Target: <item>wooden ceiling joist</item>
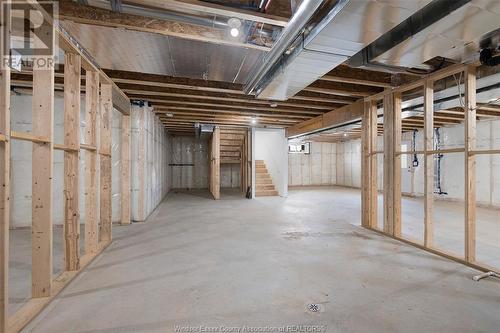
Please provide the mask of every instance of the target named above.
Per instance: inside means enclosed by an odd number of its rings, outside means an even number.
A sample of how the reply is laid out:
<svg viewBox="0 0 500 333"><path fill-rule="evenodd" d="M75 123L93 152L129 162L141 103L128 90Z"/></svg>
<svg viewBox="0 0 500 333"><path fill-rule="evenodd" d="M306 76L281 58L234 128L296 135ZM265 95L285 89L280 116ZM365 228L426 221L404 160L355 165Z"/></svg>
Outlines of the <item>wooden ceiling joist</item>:
<svg viewBox="0 0 500 333"><path fill-rule="evenodd" d="M269 51L270 47L263 45L259 45L241 42L237 39L230 37L227 31L213 27L209 27L187 23L170 21L156 18L121 13L99 8L79 4L72 1L64 0L59 2L59 16L61 20L71 21L76 23L113 28L126 29L132 31L152 33L186 39L222 45L226 45Z"/></svg>
<svg viewBox="0 0 500 333"><path fill-rule="evenodd" d="M147 7L166 10L181 12L189 14L199 14L203 15L210 14L229 18L233 17L245 20L268 24L276 26L284 27L288 24L288 19L284 17L278 16L236 8L224 6L212 3L193 0L127 0L128 3L147 6Z"/></svg>

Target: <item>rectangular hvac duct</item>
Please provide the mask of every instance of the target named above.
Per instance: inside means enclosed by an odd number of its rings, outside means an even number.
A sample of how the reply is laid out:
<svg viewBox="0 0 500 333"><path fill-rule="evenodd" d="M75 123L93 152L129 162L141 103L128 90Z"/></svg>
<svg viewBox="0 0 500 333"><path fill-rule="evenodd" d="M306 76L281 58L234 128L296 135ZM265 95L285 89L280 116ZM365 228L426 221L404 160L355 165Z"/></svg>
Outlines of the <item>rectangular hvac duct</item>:
<svg viewBox="0 0 500 333"><path fill-rule="evenodd" d="M405 67L417 67L436 56L440 56L460 62L467 62L475 60L478 56L480 38L500 27L500 0L472 0L451 13L444 18L436 22L382 54L371 60L377 63Z"/></svg>
<svg viewBox="0 0 500 333"><path fill-rule="evenodd" d="M397 1L367 0L339 0L324 17L308 34L302 35L297 39L293 52L283 58L270 74L257 88L257 97L262 99L285 100L291 97L340 64L344 62L376 39L397 25L430 2L432 0L401 0Z"/></svg>

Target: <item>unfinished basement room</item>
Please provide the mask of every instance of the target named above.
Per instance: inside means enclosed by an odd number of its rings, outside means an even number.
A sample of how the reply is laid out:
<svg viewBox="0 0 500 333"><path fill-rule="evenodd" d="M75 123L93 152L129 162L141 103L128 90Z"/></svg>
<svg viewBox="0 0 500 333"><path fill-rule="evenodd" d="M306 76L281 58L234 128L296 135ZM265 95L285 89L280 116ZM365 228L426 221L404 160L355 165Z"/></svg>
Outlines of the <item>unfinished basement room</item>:
<svg viewBox="0 0 500 333"><path fill-rule="evenodd" d="M1 36L0 123L0 333L226 332L293 333L467 333L500 332L500 0L0 0Z"/></svg>

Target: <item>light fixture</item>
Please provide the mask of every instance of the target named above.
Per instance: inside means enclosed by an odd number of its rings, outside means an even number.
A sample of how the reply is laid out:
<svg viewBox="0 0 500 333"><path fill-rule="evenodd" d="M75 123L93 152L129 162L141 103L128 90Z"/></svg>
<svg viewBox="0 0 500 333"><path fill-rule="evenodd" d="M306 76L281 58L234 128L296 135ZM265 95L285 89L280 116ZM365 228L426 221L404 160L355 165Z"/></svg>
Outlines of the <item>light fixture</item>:
<svg viewBox="0 0 500 333"><path fill-rule="evenodd" d="M270 105L270 107L275 108L279 105L275 102L272 102Z"/></svg>
<svg viewBox="0 0 500 333"><path fill-rule="evenodd" d="M344 137L346 137L348 136L347 132L344 132L343 136L344 134Z"/></svg>
<svg viewBox="0 0 500 333"><path fill-rule="evenodd" d="M167 113L165 114L166 116L167 117L171 118L174 117L174 114L172 113Z"/></svg>
<svg viewBox="0 0 500 333"><path fill-rule="evenodd" d="M239 33L239 30L236 28L231 28L230 33L232 37L238 37Z"/></svg>
<svg viewBox="0 0 500 333"><path fill-rule="evenodd" d="M256 117L252 117L251 119L251 123L254 124L258 123L257 122L257 118Z"/></svg>
<svg viewBox="0 0 500 333"><path fill-rule="evenodd" d="M230 35L235 38L238 37L240 32L239 29L241 26L241 21L237 18L230 18L228 21L228 25L230 29Z"/></svg>

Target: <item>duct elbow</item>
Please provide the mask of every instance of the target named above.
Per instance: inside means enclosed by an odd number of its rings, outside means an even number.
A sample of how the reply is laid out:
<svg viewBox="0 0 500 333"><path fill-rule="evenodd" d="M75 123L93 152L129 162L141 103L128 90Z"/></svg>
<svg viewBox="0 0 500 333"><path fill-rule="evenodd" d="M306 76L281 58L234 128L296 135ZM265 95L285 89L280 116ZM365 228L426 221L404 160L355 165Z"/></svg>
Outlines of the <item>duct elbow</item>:
<svg viewBox="0 0 500 333"><path fill-rule="evenodd" d="M492 67L496 66L500 64L500 55L494 56L494 54L493 50L489 48L486 48L480 51L480 60L481 64Z"/></svg>

